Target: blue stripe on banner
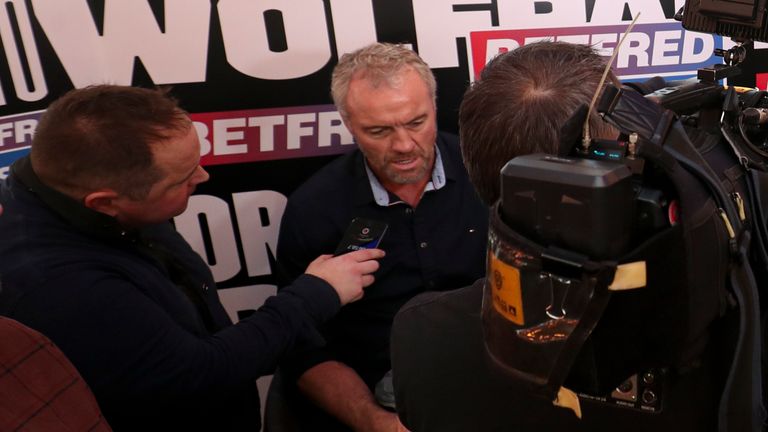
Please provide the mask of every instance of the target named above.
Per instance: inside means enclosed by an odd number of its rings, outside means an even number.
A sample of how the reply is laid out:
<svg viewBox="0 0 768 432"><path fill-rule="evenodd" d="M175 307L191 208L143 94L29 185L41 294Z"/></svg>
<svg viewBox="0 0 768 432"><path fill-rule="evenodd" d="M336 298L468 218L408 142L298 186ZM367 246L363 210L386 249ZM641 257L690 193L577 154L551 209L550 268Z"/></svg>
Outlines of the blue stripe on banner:
<svg viewBox="0 0 768 432"><path fill-rule="evenodd" d="M16 160L28 154L30 150L30 147L24 147L16 149L5 152L0 152L0 167L6 167L12 164Z"/></svg>

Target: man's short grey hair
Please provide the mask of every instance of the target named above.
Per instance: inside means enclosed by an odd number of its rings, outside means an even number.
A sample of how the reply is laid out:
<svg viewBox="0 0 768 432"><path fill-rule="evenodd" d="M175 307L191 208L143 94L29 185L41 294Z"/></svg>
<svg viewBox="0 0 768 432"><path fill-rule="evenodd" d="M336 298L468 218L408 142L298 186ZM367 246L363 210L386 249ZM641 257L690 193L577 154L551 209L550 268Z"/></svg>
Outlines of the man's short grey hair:
<svg viewBox="0 0 768 432"><path fill-rule="evenodd" d="M427 64L412 50L403 45L387 43L374 43L342 56L335 68L332 75L331 94L336 107L343 118L347 118L346 99L350 83L353 78L363 77L371 81L374 86L385 84L391 86L396 85L397 74L404 68L410 67L419 75L427 86L432 100L436 104L436 83L433 73Z"/></svg>

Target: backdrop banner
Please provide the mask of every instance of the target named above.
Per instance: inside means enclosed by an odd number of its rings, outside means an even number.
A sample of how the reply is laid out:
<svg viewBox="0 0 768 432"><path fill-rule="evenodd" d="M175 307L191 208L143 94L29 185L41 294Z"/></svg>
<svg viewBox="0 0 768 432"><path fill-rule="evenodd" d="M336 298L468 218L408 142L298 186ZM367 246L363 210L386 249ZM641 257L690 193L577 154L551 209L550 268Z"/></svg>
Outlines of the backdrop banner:
<svg viewBox="0 0 768 432"><path fill-rule="evenodd" d="M557 0L551 1L495 0L0 0L0 178L7 176L8 165L27 152L39 117L48 104L66 91L97 83L169 87L192 117L202 143L201 157L212 179L198 189L185 213L174 219L178 229L209 264L221 289L221 298L235 321L246 315L274 291L273 256L281 217L288 195L322 165L355 145L329 98L330 73L340 55L375 41L407 43L431 65L438 80L438 121L441 129L456 132L457 109L466 86L493 55L540 39L589 43L609 57L630 21L640 12L639 23L628 37L613 66L623 79L639 80L656 75L674 79L693 76L698 68L723 61L711 52L733 44L719 36L686 31L672 18L684 0ZM766 88L768 54L759 43L749 55L740 84Z"/></svg>

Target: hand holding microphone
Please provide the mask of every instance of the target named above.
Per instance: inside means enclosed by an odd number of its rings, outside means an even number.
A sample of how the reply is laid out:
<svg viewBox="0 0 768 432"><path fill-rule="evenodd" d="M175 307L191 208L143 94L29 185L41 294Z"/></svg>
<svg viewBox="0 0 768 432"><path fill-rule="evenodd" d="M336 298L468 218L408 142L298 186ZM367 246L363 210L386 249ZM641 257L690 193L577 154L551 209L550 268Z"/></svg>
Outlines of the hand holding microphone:
<svg viewBox="0 0 768 432"><path fill-rule="evenodd" d="M363 297L363 288L371 285L374 281L373 273L380 267L377 260L383 258L385 254L382 249L363 249L337 256L322 255L310 263L305 273L313 275L326 281L336 290L342 305L358 300Z"/></svg>

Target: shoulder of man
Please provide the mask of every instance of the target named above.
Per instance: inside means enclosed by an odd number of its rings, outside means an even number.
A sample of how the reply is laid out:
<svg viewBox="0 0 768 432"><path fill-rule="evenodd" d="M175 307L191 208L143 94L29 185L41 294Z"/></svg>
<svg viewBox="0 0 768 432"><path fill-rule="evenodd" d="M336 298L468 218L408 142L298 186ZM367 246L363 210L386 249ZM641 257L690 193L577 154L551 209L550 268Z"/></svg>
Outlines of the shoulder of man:
<svg viewBox="0 0 768 432"><path fill-rule="evenodd" d="M446 291L429 291L418 295L409 300L398 312L398 316L410 314L416 314L433 310L448 310L458 307L464 310L470 311L476 309L479 313L482 300L482 296L485 278L480 278L474 284L458 289Z"/></svg>
<svg viewBox="0 0 768 432"><path fill-rule="evenodd" d="M362 163L362 154L357 148L334 159L322 167L313 174L292 193L289 197L289 201L300 202L309 202L328 198L327 194L331 193L335 195L343 196L343 191L352 188L356 182L349 180L357 176L366 175Z"/></svg>
<svg viewBox="0 0 768 432"><path fill-rule="evenodd" d="M436 138L438 145L440 145L442 151L442 147L446 147L446 148L451 150L460 151L459 138L456 134L444 131L438 131L437 138Z"/></svg>
<svg viewBox="0 0 768 432"><path fill-rule="evenodd" d="M472 196L475 196L474 188L471 184L463 158L461 150L459 137L454 134L441 131L439 131L436 141L439 148L445 171L449 179L457 180L464 185L466 191L471 191ZM475 199L478 205L485 206L479 200Z"/></svg>

